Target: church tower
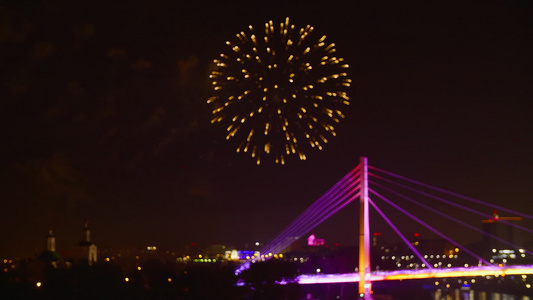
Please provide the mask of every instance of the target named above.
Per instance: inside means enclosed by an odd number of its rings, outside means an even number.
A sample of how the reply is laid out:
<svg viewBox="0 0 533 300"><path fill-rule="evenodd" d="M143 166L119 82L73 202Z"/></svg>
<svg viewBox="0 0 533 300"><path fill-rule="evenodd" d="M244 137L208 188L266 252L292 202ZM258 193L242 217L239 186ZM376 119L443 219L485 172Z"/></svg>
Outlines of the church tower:
<svg viewBox="0 0 533 300"><path fill-rule="evenodd" d="M88 221L89 220L85 219L84 226L82 229L82 239L79 243L82 261L84 261L91 265L97 261L97 246L93 243L91 242L90 237L90 230L88 225Z"/></svg>
<svg viewBox="0 0 533 300"><path fill-rule="evenodd" d="M54 227L50 226L48 232L49 233L45 236L46 240L46 249L42 252L41 252L39 256L39 260L56 268L58 267L58 263L61 259L60 255L56 252L55 237L53 234L53 228Z"/></svg>
<svg viewBox="0 0 533 300"><path fill-rule="evenodd" d="M55 237L53 234L53 227L51 226L50 225L48 233L46 236L46 251L53 252L57 251L56 250L55 245Z"/></svg>

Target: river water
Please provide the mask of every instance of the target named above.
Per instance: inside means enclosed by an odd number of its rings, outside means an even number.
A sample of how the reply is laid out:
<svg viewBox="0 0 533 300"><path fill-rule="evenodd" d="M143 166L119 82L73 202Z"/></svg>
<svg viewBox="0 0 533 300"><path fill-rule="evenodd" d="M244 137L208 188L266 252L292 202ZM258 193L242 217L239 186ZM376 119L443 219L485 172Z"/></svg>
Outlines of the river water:
<svg viewBox="0 0 533 300"><path fill-rule="evenodd" d="M468 287L454 288L443 288L443 289L419 282L398 281L392 282L374 283L373 288L374 292L373 299L376 300L533 300L533 289L529 295L525 291L518 292L508 291L504 292L494 291L484 291L472 289ZM357 284L349 283L343 284L329 284L311 285L303 286L300 295L300 299L305 300L356 300L360 299L357 293Z"/></svg>
<svg viewBox="0 0 533 300"><path fill-rule="evenodd" d="M454 289L445 291L438 289L433 294L434 300L533 300L532 296L521 295L517 295L504 293L491 292L470 290L460 289Z"/></svg>

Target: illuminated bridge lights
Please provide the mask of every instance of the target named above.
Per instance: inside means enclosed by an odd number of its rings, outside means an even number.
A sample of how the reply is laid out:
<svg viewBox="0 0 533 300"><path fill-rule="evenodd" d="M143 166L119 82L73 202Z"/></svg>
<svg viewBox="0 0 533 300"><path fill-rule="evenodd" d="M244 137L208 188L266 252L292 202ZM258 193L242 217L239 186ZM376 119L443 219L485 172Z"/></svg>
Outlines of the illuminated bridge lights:
<svg viewBox="0 0 533 300"><path fill-rule="evenodd" d="M522 266L505 266L497 267L493 266L471 267L464 267L444 269L405 270L382 272L375 272L370 275L370 281L396 280L415 279L440 278L457 277L496 276L519 275L527 276L527 274L533 274L533 265L524 265ZM344 274L330 274L302 275L297 277L298 284L315 284L330 283L359 282L360 277L358 273L348 273Z"/></svg>

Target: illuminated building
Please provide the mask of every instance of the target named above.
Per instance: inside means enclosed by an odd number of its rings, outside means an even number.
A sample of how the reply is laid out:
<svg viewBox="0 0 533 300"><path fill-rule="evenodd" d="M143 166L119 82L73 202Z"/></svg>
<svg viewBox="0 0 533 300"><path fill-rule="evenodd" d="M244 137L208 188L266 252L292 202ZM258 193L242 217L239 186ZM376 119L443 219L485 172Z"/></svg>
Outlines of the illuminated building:
<svg viewBox="0 0 533 300"><path fill-rule="evenodd" d="M314 234L313 232L308 238L307 240L308 242L308 246L323 246L325 243L324 239L317 239Z"/></svg>
<svg viewBox="0 0 533 300"><path fill-rule="evenodd" d="M90 240L90 230L88 226L88 221L86 218L84 225L82 229L82 239L78 244L81 249L80 248L81 257L82 261L86 261L89 265L91 265L97 261L97 246L93 243Z"/></svg>

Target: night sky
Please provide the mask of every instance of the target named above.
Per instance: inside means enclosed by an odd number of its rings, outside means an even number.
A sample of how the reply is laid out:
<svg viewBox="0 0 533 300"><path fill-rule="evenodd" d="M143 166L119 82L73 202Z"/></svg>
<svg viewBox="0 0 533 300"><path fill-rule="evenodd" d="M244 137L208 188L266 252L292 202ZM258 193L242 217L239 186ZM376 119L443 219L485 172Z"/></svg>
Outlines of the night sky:
<svg viewBox="0 0 533 300"><path fill-rule="evenodd" d="M95 1L8 1L0 6L0 112L2 144L0 151L0 257L28 257L44 249L48 225L54 225L58 251L70 251L80 239L84 217L89 219L93 241L101 248L155 245L165 249L182 249L185 245L221 243L241 247L244 243L269 240L355 166L361 156L367 156L371 165L462 194L533 215L531 99L533 95L532 72L533 7L531 1L402 1L297 1L290 2L234 1L197 2L168 0L152 1ZM226 130L210 123L212 108L205 102L212 93L208 77L214 57L226 50L224 42L251 24L259 28L270 19L280 23L287 17L298 26L310 25L337 45L337 54L350 64L349 75L353 82L349 93L351 104L342 111L346 117L337 128L337 134L321 151L307 152L307 161L291 160L284 166L268 163L257 166L253 158L236 152L225 140ZM356 245L357 208L349 205L346 212L317 228L316 234L327 241Z"/></svg>

